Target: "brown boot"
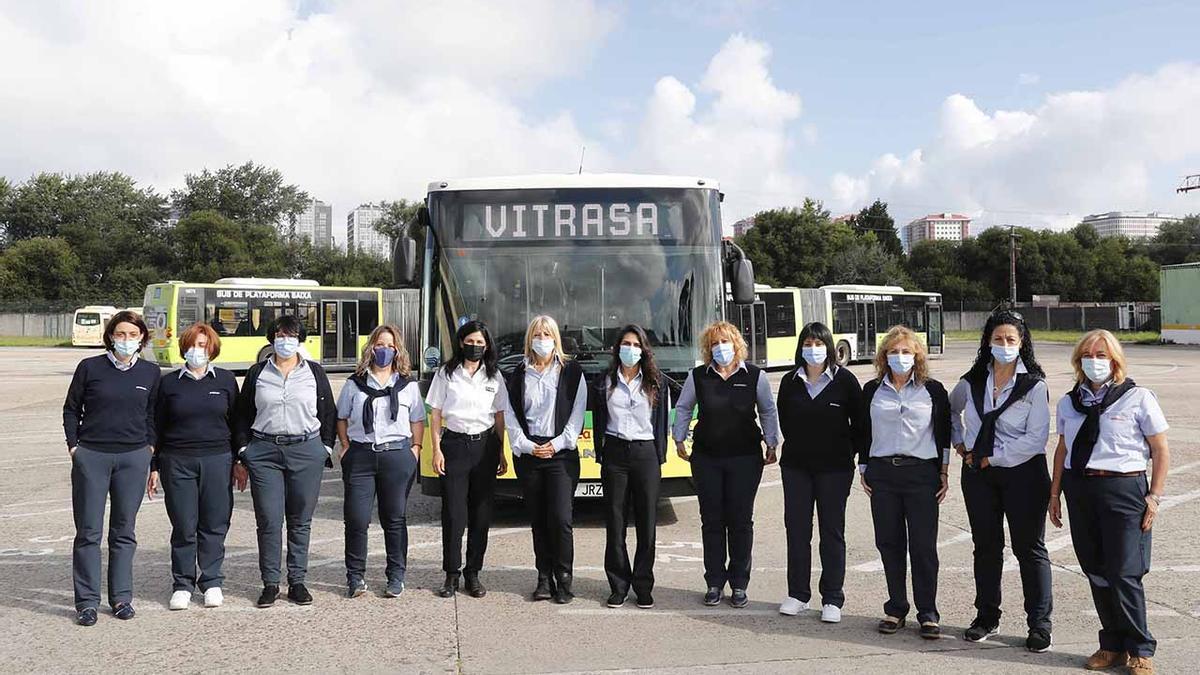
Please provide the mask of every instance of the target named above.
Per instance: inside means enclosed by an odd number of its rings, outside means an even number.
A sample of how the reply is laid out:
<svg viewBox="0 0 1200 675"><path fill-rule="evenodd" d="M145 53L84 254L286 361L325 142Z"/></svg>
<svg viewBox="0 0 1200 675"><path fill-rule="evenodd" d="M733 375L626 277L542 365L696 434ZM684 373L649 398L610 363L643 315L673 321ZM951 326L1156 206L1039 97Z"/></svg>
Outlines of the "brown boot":
<svg viewBox="0 0 1200 675"><path fill-rule="evenodd" d="M1127 662L1128 656L1126 652L1118 652L1099 649L1086 661L1085 668L1089 670L1104 670L1119 665L1123 665Z"/></svg>
<svg viewBox="0 0 1200 675"><path fill-rule="evenodd" d="M1152 660L1150 657L1133 656L1128 659L1127 664L1130 675L1153 675L1154 671Z"/></svg>

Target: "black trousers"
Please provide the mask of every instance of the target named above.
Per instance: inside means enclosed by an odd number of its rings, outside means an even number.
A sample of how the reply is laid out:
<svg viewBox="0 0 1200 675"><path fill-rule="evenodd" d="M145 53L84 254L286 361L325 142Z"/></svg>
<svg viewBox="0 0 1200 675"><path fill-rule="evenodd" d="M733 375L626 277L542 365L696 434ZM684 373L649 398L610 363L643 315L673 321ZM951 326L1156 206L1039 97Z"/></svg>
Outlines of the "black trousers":
<svg viewBox="0 0 1200 675"><path fill-rule="evenodd" d="M883 562L889 597L884 606L885 615L900 618L906 617L910 609L906 585L908 559L912 564L912 589L919 622L940 622L940 615L936 606L938 570L937 536L939 507L936 494L940 487L940 469L937 461L922 461L917 464L898 466L883 458L871 458L864 476L871 489L871 504L876 543Z"/></svg>
<svg viewBox="0 0 1200 675"><path fill-rule="evenodd" d="M1068 470L1064 475L1063 485L1070 521L1071 537L1078 560L1089 581L1094 602L1101 624L1099 643L1101 649L1128 653L1132 656L1154 656L1157 642L1148 630L1145 597L1142 578L1150 568L1152 535L1141 530L1148 487L1145 475L1125 477L1086 477Z"/></svg>
<svg viewBox="0 0 1200 675"><path fill-rule="evenodd" d="M443 570L448 574L458 575L461 569L468 575L476 575L481 571L488 543L488 533L492 519L496 474L502 443L490 430L477 440L450 432L443 432L441 448L445 461L445 473L441 479L441 516L443 540ZM464 531L467 535L467 561L463 569L462 542Z"/></svg>
<svg viewBox="0 0 1200 675"><path fill-rule="evenodd" d="M975 605L978 617L988 624L998 625L1001 615L1001 585L1003 565L1004 522L1007 518L1011 542L1011 549L1019 564L1028 628L1051 631L1052 594L1050 561L1044 540L1050 481L1045 455L1038 455L1015 467L989 467L979 470L964 463L961 481L974 547Z"/></svg>
<svg viewBox="0 0 1200 675"><path fill-rule="evenodd" d="M741 454L726 456L712 456L701 452L693 453L691 459L693 482L697 493L701 523L706 586L713 588L723 588L727 582L731 589L747 589L750 577L753 542L753 507L763 470L762 456L756 451L752 454Z"/></svg>
<svg viewBox="0 0 1200 675"><path fill-rule="evenodd" d="M341 461L344 488L345 562L348 583L364 579L368 546L368 532L372 509L377 497L380 526L383 531L386 555L385 575L388 581L404 581L406 572L408 537L406 512L408 498L418 467L418 461L410 448L401 448L377 453L369 445L353 442Z"/></svg>
<svg viewBox="0 0 1200 675"><path fill-rule="evenodd" d="M654 441L626 441L609 435L605 440L601 477L604 493L606 526L605 570L612 592L626 595L631 587L638 596L650 595L654 585L653 567L655 554L657 503L661 478L661 467ZM629 511L632 509L637 540L633 563L631 567L626 541Z"/></svg>
<svg viewBox="0 0 1200 675"><path fill-rule="evenodd" d="M173 590L193 591L198 587L201 592L213 587L221 588L223 582L222 564L225 552L225 539L230 526L233 503L231 476L233 458L229 452L214 455L190 456L167 452L160 455L160 476L165 495L165 505L172 528L170 541Z"/></svg>
<svg viewBox="0 0 1200 675"><path fill-rule="evenodd" d="M819 527L819 552L822 569L818 586L823 604L831 604L842 608L845 598L843 589L846 564L845 519L846 506L855 469L813 471L803 468L781 467L784 498L784 520L786 532L788 596L807 603L811 597L811 547L814 504L816 508Z"/></svg>
<svg viewBox="0 0 1200 675"><path fill-rule="evenodd" d="M573 449L561 452L549 459L541 459L523 453L513 461L530 520L536 567L540 578L561 580L571 575L573 568L573 500L580 473L580 459L577 451ZM540 443L546 440L532 439Z"/></svg>

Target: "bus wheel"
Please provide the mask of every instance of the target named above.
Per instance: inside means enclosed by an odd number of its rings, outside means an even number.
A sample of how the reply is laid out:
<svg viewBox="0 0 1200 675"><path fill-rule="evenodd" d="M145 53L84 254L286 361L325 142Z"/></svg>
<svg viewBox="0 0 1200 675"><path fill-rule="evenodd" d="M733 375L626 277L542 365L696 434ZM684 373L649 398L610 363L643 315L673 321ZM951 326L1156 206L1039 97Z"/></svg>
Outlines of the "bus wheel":
<svg viewBox="0 0 1200 675"><path fill-rule="evenodd" d="M836 351L836 361L838 365L843 367L849 365L851 358L851 348L847 341L841 341L837 344Z"/></svg>
<svg viewBox="0 0 1200 675"><path fill-rule="evenodd" d="M260 363L270 357L273 352L271 346L267 345L260 350L257 357L256 362L260 362ZM840 346L839 349L840 352Z"/></svg>

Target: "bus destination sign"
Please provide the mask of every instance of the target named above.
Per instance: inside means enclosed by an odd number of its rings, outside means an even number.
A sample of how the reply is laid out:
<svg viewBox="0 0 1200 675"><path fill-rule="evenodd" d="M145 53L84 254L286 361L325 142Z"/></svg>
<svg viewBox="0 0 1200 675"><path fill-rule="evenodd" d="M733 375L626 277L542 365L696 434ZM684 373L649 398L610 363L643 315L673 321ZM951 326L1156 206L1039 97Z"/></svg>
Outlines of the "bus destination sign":
<svg viewBox="0 0 1200 675"><path fill-rule="evenodd" d="M463 205L463 240L473 242L524 240L671 240L677 238L676 225L681 219L681 206L677 203L592 203L467 204Z"/></svg>
<svg viewBox="0 0 1200 675"><path fill-rule="evenodd" d="M313 300L313 294L312 290L266 289L242 289L216 289L216 297L220 299L250 299L273 300Z"/></svg>

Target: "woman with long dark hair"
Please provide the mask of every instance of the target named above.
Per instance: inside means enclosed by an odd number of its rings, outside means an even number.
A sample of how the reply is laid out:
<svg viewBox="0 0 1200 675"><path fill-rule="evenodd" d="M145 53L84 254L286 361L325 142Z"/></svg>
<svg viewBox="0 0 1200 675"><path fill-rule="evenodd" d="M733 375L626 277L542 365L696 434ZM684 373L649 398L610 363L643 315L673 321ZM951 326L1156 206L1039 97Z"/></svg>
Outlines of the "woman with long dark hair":
<svg viewBox="0 0 1200 675"><path fill-rule="evenodd" d="M657 368L649 338L641 326L630 324L619 330L612 347L611 365L606 375L594 383L591 397L596 462L600 463L605 506L606 528L605 572L612 590L607 605L616 608L623 605L632 586L638 608L653 608L653 600L656 512L662 464L666 459L671 399L666 379ZM626 542L627 514L632 504L637 541L634 559L631 567Z"/></svg>
<svg viewBox="0 0 1200 675"><path fill-rule="evenodd" d="M1051 568L1044 537L1050 478L1045 455L1050 426L1048 392L1044 372L1035 357L1032 335L1022 317L1011 310L993 313L984 325L975 362L951 393L952 440L963 461L961 484L973 538L976 617L964 634L966 641L981 642L999 631L1005 519L1008 524L1012 551L1019 564L1028 629L1026 648L1040 654L1051 647Z"/></svg>
<svg viewBox="0 0 1200 675"><path fill-rule="evenodd" d="M799 335L794 369L784 375L780 383L777 404L784 440L780 461L783 486L788 565L788 594L779 607L780 613L793 616L808 609L810 597L811 555L814 504L819 522L821 570L819 585L822 607L821 620L828 623L839 623L845 598L843 590L846 563L845 522L846 505L854 475L854 434L861 431L858 421L861 407L862 389L853 373L835 363L835 344L830 330L819 321L804 326Z"/></svg>
<svg viewBox="0 0 1200 675"><path fill-rule="evenodd" d="M452 358L435 372L427 394L427 402L431 409L431 435L433 450L432 465L441 478L441 517L443 540L443 569L447 578L437 593L442 597L453 597L458 589L461 570L467 593L478 599L487 593L479 578L488 542L496 478L509 470L503 450L504 410L507 393L503 379L497 367L498 351L488 328L482 321L472 320L459 327L454 340ZM462 564L462 539L465 530L467 535L466 566Z"/></svg>

